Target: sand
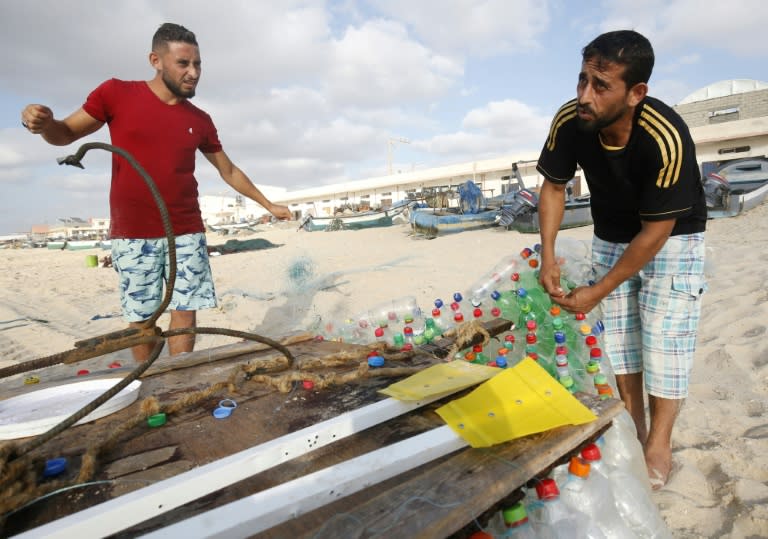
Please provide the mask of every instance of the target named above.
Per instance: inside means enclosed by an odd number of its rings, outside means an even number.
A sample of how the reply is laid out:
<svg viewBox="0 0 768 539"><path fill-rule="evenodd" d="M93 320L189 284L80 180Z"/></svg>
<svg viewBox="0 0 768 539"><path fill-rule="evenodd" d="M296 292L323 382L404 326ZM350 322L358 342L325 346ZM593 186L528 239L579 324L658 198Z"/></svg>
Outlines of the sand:
<svg viewBox="0 0 768 539"><path fill-rule="evenodd" d="M755 537L768 535L768 332L768 291L765 268L768 264L768 204L741 216L708 222L709 291L705 294L696 363L693 372L690 395L680 415L673 437L675 472L667 486L653 496L675 537ZM434 298L447 298L457 291L464 292L489 273L499 260L539 241L537 235L490 229L462 233L428 240L413 237L407 224L361 231L312 232L298 231L295 223L281 223L235 239L263 238L275 244L275 248L213 257L212 264L220 308L199 313L199 325L254 331L275 338L332 320L341 320L386 301L414 299L422 309L431 309ZM44 249L0 250L0 367L71 349L75 341L122 328L114 270L86 267L86 254L106 255L106 251L51 251ZM113 360L131 364L130 353L121 352L59 370L104 367ZM219 336L203 336L198 339L198 349L225 344L233 340ZM561 236L583 240L591 238L591 226L561 232ZM0 388L23 384L23 376L3 380ZM209 235L209 243L215 246L233 237ZM167 325L167 314L160 321Z"/></svg>

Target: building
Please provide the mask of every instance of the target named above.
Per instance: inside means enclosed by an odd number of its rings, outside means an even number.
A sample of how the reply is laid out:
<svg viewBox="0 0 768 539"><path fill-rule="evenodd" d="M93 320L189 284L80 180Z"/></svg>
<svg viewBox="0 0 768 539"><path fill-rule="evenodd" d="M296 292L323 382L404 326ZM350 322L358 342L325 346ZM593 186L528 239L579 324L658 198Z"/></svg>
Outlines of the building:
<svg viewBox="0 0 768 539"><path fill-rule="evenodd" d="M456 188L468 180L475 182L488 197L505 193L514 186L513 163L517 163L525 186L536 191L544 180L535 168L539 153L532 154L513 154L493 159L445 166L293 191L272 189L268 197L275 202L288 205L297 220L307 213L318 216L326 216L346 207L363 210L389 206L408 199L432 197L456 205ZM705 175L729 160L750 157L768 156L768 82L740 79L714 83L691 94L674 107L689 126L697 149L697 158ZM220 197L203 212L205 222L215 223L221 220L234 222L265 214L264 210L254 203L254 208L248 211L242 201L231 197ZM586 193L587 187L578 169L572 186L575 195Z"/></svg>
<svg viewBox="0 0 768 539"><path fill-rule="evenodd" d="M45 242L49 240L104 240L108 238L111 219L107 218L91 218L87 220L76 217L58 219L60 223L56 225L33 225L30 232L30 240L34 242Z"/></svg>
<svg viewBox="0 0 768 539"><path fill-rule="evenodd" d="M696 144L697 156L704 174L712 171L724 163L733 159L753 157L766 157L768 153L768 83L745 79L719 81L691 94L674 107L687 123Z"/></svg>

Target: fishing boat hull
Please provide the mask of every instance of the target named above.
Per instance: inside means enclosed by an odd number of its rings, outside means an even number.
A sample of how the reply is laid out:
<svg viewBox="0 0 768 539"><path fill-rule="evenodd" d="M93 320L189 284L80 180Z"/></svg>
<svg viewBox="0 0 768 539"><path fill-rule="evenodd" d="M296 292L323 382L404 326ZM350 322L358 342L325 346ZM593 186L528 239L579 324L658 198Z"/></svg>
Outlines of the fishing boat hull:
<svg viewBox="0 0 768 539"><path fill-rule="evenodd" d="M349 214L338 214L334 216L320 217L308 215L301 221L300 228L309 231L342 230L356 230L380 227L385 227L393 225L395 217L404 213L408 206L399 206L397 207L384 210L361 213Z"/></svg>
<svg viewBox="0 0 768 539"><path fill-rule="evenodd" d="M764 203L768 198L768 180L763 180L759 187L754 188L751 190L737 189L732 189L722 195L715 205L708 204L708 218L716 218L733 217L750 210Z"/></svg>
<svg viewBox="0 0 768 539"><path fill-rule="evenodd" d="M576 199L566 203L562 221L561 222L560 229L576 228L593 224L590 201L589 196L581 199ZM516 216L512 222L505 225L505 229L526 233L535 233L540 231L539 215L537 207L526 212Z"/></svg>
<svg viewBox="0 0 768 539"><path fill-rule="evenodd" d="M410 222L413 232L429 239L444 235L496 226L497 209L489 209L473 214L467 214L459 213L457 209L423 209L411 211Z"/></svg>

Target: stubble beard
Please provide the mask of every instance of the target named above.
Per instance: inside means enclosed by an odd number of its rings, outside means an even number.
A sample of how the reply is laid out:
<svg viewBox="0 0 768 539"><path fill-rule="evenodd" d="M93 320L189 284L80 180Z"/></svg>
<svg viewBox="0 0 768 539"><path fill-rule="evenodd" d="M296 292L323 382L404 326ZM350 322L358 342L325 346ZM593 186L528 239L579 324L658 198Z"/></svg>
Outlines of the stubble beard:
<svg viewBox="0 0 768 539"><path fill-rule="evenodd" d="M195 96L195 88L186 91L181 88L181 86L174 81L168 78L164 72L162 75L162 79L164 83L170 92L177 97L185 99L190 99Z"/></svg>

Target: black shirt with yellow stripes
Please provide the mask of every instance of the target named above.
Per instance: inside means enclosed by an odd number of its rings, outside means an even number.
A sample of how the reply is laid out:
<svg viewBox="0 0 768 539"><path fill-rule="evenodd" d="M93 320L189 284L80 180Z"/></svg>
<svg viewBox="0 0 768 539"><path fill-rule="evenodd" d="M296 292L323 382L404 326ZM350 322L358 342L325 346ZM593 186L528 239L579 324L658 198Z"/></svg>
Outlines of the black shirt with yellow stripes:
<svg viewBox="0 0 768 539"><path fill-rule="evenodd" d="M695 153L695 146L685 123L677 113L658 99L647 97L636 107L631 135L627 145L621 148L608 147L602 144L598 132L589 133L579 128L575 100L570 101L561 107L553 119L549 135L539 158L537 169L549 181L562 184L573 178L577 165L582 168L591 194L591 206L595 235L606 241L628 244L640 230L642 221L676 220L672 235L688 234L705 231L707 215L705 198Z"/></svg>

